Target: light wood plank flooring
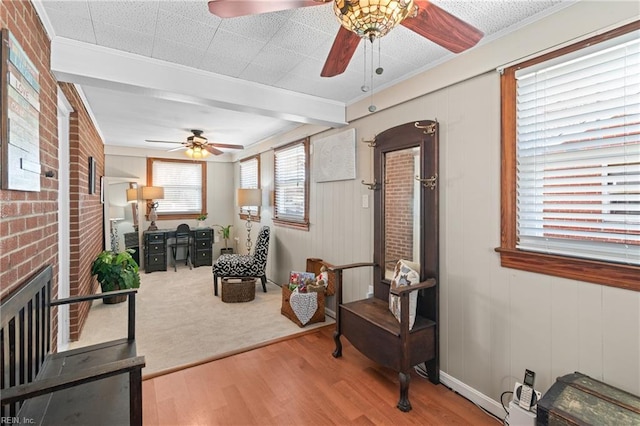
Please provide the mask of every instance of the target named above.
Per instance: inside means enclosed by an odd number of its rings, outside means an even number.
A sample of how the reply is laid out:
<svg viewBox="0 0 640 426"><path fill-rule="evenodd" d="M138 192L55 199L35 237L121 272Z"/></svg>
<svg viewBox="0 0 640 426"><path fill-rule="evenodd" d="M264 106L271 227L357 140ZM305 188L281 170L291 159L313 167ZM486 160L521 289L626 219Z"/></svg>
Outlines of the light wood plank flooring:
<svg viewBox="0 0 640 426"><path fill-rule="evenodd" d="M501 422L486 414L470 402L441 385L436 386L416 374L411 374L410 399L414 409L408 413L402 413L395 407L398 397L398 380L395 372L377 365L362 355L343 338L343 357L335 360L331 354L334 348L332 336L334 326L328 326L296 338L143 381L143 413L145 425L352 425L495 425Z"/></svg>

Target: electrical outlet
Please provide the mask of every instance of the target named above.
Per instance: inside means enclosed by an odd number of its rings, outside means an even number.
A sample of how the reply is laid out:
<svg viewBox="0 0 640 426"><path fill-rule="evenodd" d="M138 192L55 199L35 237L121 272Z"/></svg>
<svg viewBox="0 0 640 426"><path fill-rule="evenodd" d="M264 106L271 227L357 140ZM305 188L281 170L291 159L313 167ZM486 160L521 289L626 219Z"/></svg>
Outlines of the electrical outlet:
<svg viewBox="0 0 640 426"><path fill-rule="evenodd" d="M369 208L369 199L367 194L363 195L362 196L362 207L365 208Z"/></svg>

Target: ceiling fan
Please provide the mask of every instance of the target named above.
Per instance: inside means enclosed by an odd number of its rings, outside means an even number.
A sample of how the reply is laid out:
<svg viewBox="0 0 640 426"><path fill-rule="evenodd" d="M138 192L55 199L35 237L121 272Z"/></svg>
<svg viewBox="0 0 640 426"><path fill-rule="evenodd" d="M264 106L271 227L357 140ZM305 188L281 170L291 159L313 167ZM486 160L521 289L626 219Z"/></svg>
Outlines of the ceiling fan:
<svg viewBox="0 0 640 426"><path fill-rule="evenodd" d="M154 140L146 140L146 142L159 143L166 143L181 144L182 146L168 150L170 151L185 150L187 155L193 158L200 158L204 157L210 153L217 155L224 154L224 152L216 148L241 149L245 148L241 145L228 144L209 142L207 138L202 135L204 131L194 129L191 136L187 137L187 140L183 142Z"/></svg>
<svg viewBox="0 0 640 426"><path fill-rule="evenodd" d="M212 0L207 3L211 13L222 18L228 18L324 4L334 2L334 11L341 25L321 73L322 77L333 77L345 71L362 37L371 41L385 35L394 27L399 24L455 53L459 53L472 47L484 36L483 32L432 3L424 0L283 0L275 1L253 0Z"/></svg>

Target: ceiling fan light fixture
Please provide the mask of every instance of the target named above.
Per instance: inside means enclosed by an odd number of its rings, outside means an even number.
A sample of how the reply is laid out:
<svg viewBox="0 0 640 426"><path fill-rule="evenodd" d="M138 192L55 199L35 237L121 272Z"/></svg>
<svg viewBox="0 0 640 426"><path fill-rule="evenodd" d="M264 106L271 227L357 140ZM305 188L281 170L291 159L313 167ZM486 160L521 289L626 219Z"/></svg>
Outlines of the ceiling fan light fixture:
<svg viewBox="0 0 640 426"><path fill-rule="evenodd" d="M392 29L399 24L411 13L415 13L414 0L335 0L334 5L334 11L341 25L363 38L367 38L372 41L385 35Z"/></svg>
<svg viewBox="0 0 640 426"><path fill-rule="evenodd" d="M200 146L196 145L197 146L189 147L185 152L185 154L189 157L193 159L202 159L208 156L209 153L208 150L204 149Z"/></svg>

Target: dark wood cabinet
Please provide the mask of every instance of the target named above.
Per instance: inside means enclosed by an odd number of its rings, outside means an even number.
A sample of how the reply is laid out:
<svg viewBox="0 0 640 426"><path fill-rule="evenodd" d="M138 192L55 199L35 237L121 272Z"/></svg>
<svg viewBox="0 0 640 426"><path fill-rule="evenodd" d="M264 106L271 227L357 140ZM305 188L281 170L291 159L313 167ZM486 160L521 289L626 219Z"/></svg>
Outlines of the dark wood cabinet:
<svg viewBox="0 0 640 426"><path fill-rule="evenodd" d="M194 267L203 266L212 266L212 255L213 233L213 229L209 228L198 229L192 230L192 237L191 260Z"/></svg>
<svg viewBox="0 0 640 426"><path fill-rule="evenodd" d="M157 230L159 231L144 231L144 267L146 274L155 271L167 271L167 245L168 231Z"/></svg>

